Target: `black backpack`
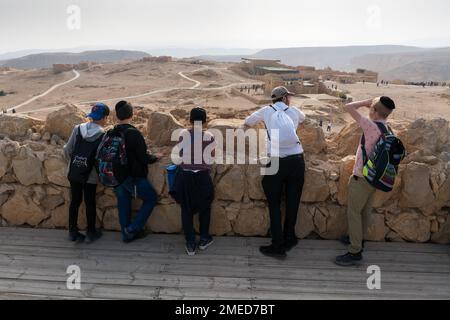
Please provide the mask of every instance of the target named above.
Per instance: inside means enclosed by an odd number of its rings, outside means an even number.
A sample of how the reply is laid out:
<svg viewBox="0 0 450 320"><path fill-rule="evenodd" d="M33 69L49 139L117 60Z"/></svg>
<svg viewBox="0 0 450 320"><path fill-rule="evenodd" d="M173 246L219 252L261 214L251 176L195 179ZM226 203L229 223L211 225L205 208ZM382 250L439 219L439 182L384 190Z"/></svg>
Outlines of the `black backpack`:
<svg viewBox="0 0 450 320"><path fill-rule="evenodd" d="M383 124L375 121L381 133L381 136L375 146L375 148L372 154L368 155L365 148L365 141L366 143L364 133L361 142L364 166L363 169L363 175L368 182L377 189L386 192L390 192L393 190L400 162L406 157L407 152L401 140L397 138L391 129Z"/></svg>
<svg viewBox="0 0 450 320"><path fill-rule="evenodd" d="M103 135L96 140L91 142L84 139L81 134L80 125L78 127L75 146L71 157L68 176L69 181L81 183L86 183L93 168L94 168L97 149L102 139Z"/></svg>
<svg viewBox="0 0 450 320"><path fill-rule="evenodd" d="M96 155L97 165L99 175L99 179L102 184L107 187L115 187L123 183L129 175L127 153L126 155L125 137L125 133L116 129L109 130L104 136L101 142Z"/></svg>

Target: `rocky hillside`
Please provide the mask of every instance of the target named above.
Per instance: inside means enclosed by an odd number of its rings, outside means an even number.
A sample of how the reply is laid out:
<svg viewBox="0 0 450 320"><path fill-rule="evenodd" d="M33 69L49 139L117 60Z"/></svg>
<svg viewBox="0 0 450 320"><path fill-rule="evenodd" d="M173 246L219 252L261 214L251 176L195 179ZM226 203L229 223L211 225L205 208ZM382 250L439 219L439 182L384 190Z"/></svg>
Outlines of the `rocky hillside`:
<svg viewBox="0 0 450 320"><path fill-rule="evenodd" d="M283 64L294 66L306 65L318 68L323 68L330 67L336 70L349 71L354 71L358 68L363 68L380 73L380 79L392 80L397 79L409 81L446 81L450 80L450 48L430 49L406 46L393 46L385 45L383 46L362 46L328 47L282 48L268 49L262 50L252 55L244 56L246 57L266 59L280 59ZM240 62L243 56L204 56L201 58L212 60L230 62Z"/></svg>
<svg viewBox="0 0 450 320"><path fill-rule="evenodd" d="M62 148L74 125L83 121L84 115L77 107L68 105L64 109L50 114L45 122L21 116L0 115L0 224L6 226L18 226L25 225L42 228L67 228L69 197L69 185L65 175L66 161L63 157ZM450 243L450 136L449 121L442 119L428 121L420 119L412 123L405 122L392 124L405 143L410 153L402 165L395 189L391 194L377 192L371 224L365 238L372 241L400 241ZM309 238L337 239L347 231L346 209L347 197L347 183L351 174L355 152L360 134L354 124L348 125L330 141L325 140L322 130L311 122L307 122L298 131L307 152L306 182L296 231L299 238ZM215 165L211 173L216 187L216 199L213 204L211 232L216 235L267 236L269 231L269 215L261 184L260 168L256 165ZM168 195L164 166L171 160L167 157L150 168L149 178L159 195L159 202L147 225L148 230L160 233L181 233L180 209ZM137 125L144 133L152 150L168 153L171 149L170 133L183 125L173 115L140 109L136 116ZM119 230L116 202L113 191L99 186L97 215L99 224L106 230ZM221 130L242 126L242 119L215 119L209 123L209 127ZM85 226L85 214L79 214L80 225Z"/></svg>
<svg viewBox="0 0 450 320"><path fill-rule="evenodd" d="M19 69L50 68L51 68L53 64L77 64L84 61L96 62L97 63L117 62L123 60L137 60L150 55L146 53L138 51L118 50L100 50L96 51L87 51L79 53L45 53L33 54L10 60L0 61L0 66L9 67Z"/></svg>
<svg viewBox="0 0 450 320"><path fill-rule="evenodd" d="M358 57L370 54L400 54L406 52L415 52L425 50L422 48L406 46L382 45L380 46L353 46L331 47L306 47L276 48L264 49L252 55L244 56L250 58L273 59L280 59L283 64L294 66L313 66L317 68L323 68L330 67L336 70L349 71L355 71L356 67L352 64L352 60ZM203 58L219 61L232 62L239 62L243 56L233 55L227 56L203 56Z"/></svg>
<svg viewBox="0 0 450 320"><path fill-rule="evenodd" d="M360 56L353 59L352 63L361 67L380 72L380 78L390 80L400 79L410 81L450 81L450 48L438 49L417 52L412 52L400 54L373 54Z"/></svg>

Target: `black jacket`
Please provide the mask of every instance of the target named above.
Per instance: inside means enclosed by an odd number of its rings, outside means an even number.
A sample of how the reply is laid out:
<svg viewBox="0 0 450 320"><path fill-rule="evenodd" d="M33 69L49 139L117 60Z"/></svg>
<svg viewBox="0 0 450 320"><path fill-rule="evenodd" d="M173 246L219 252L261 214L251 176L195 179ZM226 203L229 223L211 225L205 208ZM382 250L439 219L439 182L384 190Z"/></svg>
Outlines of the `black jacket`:
<svg viewBox="0 0 450 320"><path fill-rule="evenodd" d="M209 208L210 208L214 198L214 186L209 171L200 171L196 173L191 171L186 171L178 167L175 178L173 189L169 194L174 198L177 203L181 205L183 211L193 215L199 212L203 212Z"/></svg>
<svg viewBox="0 0 450 320"><path fill-rule="evenodd" d="M146 178L148 174L148 165L157 162L157 157L148 153L147 150L147 146L145 140L140 131L133 126L128 124L122 124L117 126L113 129L124 133L125 138L125 145L128 162L128 168L130 176L135 178L140 177Z"/></svg>

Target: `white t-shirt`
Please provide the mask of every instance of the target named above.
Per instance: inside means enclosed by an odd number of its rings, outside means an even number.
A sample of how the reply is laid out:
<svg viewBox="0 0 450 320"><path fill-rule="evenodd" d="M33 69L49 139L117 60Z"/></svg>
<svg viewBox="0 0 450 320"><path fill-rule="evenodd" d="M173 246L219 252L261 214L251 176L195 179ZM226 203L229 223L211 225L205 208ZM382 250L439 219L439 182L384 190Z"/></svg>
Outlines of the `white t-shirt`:
<svg viewBox="0 0 450 320"><path fill-rule="evenodd" d="M255 112L245 119L245 124L249 126L253 126L260 122L264 122L267 127L272 115L275 111L270 106L266 106ZM292 120L296 129L299 124L303 123L305 119L305 114L296 107L289 107L282 102L278 102L272 105L275 109L280 110L285 110L287 107L286 113ZM304 150L301 143L301 142L294 145L287 147L280 147L279 153L281 158L293 155L299 154L303 154ZM267 139L267 150L271 150L271 144L269 139ZM279 135L282 136L284 132L280 132Z"/></svg>

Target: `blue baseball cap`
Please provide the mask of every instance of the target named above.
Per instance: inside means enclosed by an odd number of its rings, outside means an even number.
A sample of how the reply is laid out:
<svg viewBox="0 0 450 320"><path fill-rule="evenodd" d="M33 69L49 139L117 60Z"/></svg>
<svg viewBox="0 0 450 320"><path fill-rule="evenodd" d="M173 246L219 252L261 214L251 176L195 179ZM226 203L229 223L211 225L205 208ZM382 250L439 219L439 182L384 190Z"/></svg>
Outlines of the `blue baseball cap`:
<svg viewBox="0 0 450 320"><path fill-rule="evenodd" d="M89 118L90 118L95 121L98 121L104 118L109 115L110 111L109 107L103 103L96 103L92 108L90 113L86 116Z"/></svg>

